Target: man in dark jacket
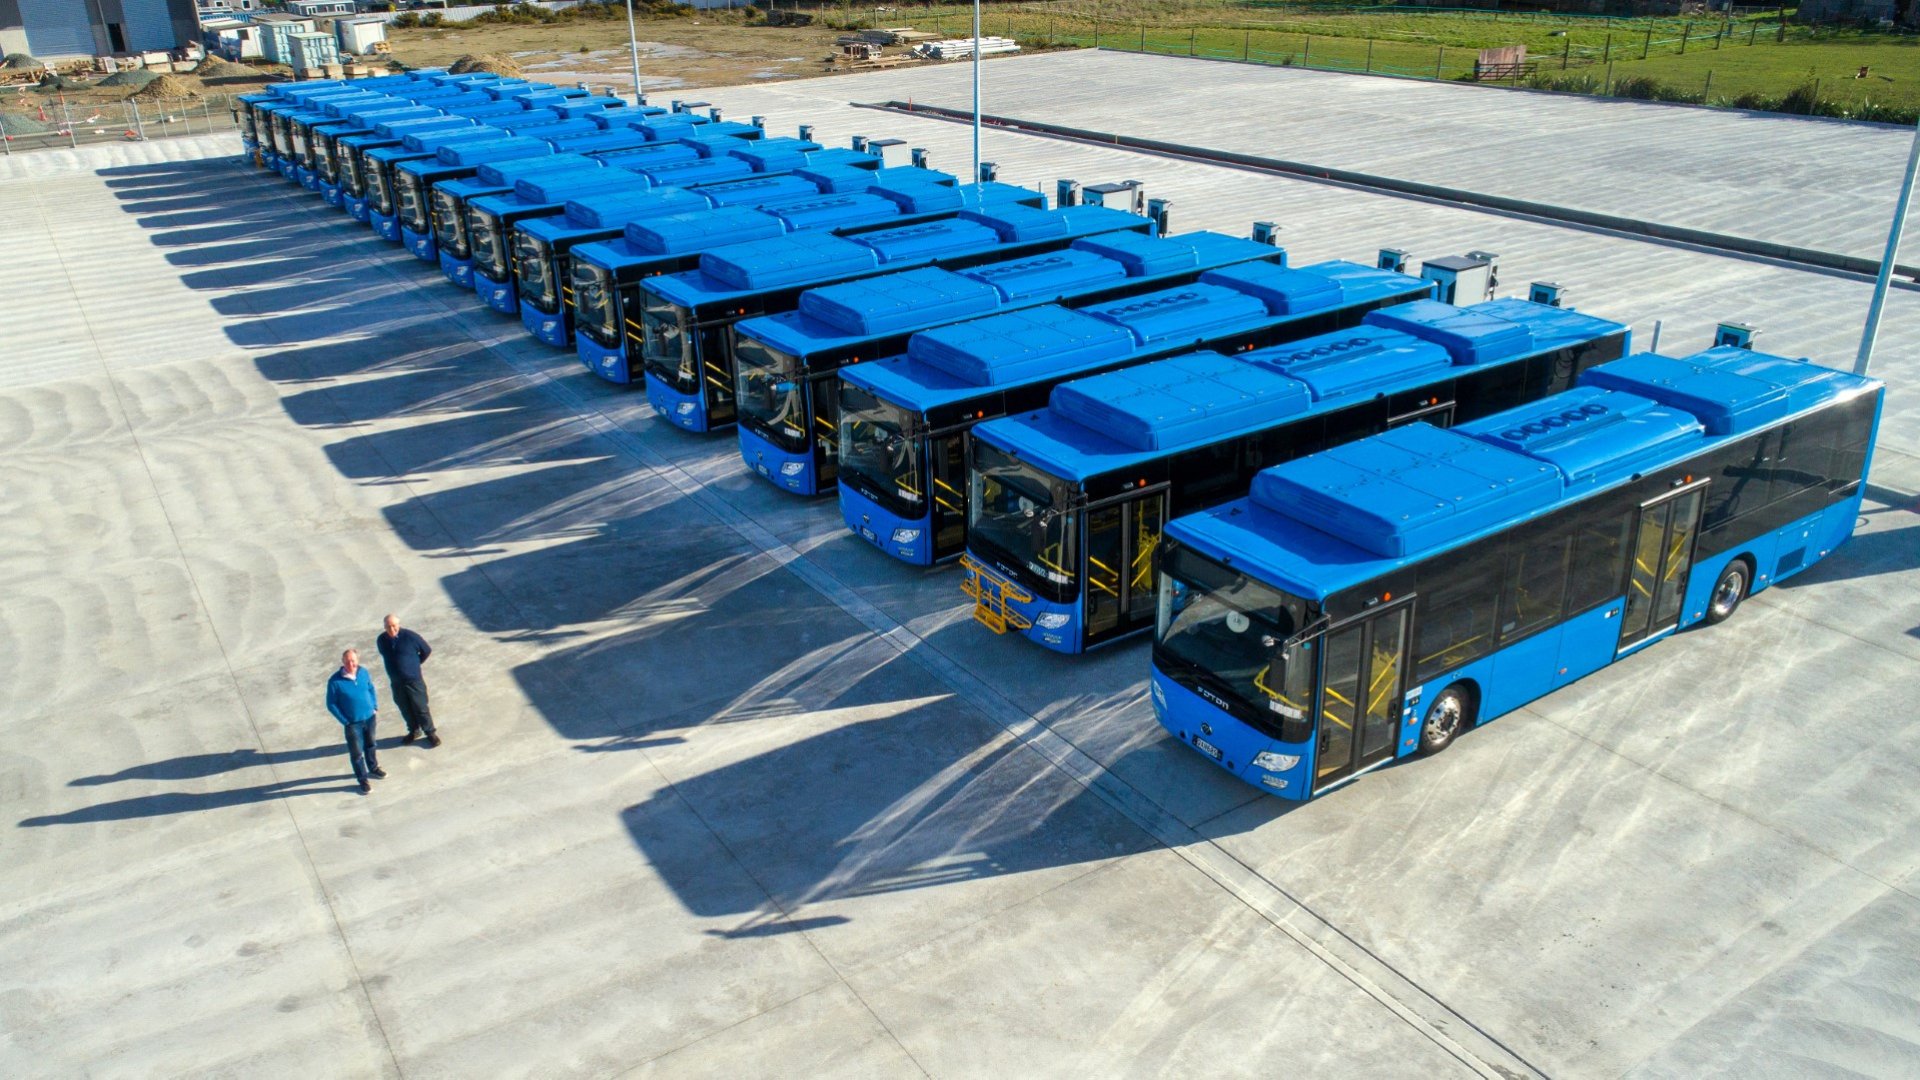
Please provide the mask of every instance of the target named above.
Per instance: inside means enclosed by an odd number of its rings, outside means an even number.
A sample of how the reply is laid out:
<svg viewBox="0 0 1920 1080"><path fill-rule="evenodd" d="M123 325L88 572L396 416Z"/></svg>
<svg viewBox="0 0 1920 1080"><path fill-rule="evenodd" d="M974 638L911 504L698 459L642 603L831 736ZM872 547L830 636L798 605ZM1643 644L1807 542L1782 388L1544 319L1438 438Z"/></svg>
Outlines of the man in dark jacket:
<svg viewBox="0 0 1920 1080"><path fill-rule="evenodd" d="M369 672L359 665L356 649L347 649L342 656L342 666L329 678L326 691L326 705L343 727L349 755L362 795L371 791L370 778L385 778L387 774L378 766L374 737L377 714L377 694Z"/></svg>
<svg viewBox="0 0 1920 1080"><path fill-rule="evenodd" d="M441 743L431 716L428 693L421 666L431 654L431 647L418 633L402 627L396 614L385 616L385 628L377 643L388 675L393 696L407 724L407 734L402 742L410 744L423 737L428 748L438 747Z"/></svg>

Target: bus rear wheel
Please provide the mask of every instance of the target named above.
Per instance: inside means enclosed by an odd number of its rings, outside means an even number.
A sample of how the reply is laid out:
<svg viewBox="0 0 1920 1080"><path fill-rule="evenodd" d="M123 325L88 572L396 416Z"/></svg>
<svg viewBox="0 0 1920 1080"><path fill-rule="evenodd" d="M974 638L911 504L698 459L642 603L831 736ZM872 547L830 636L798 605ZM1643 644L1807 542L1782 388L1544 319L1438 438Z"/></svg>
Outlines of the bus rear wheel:
<svg viewBox="0 0 1920 1080"><path fill-rule="evenodd" d="M1431 756L1445 750L1462 731L1471 725L1473 705L1472 695L1465 687L1457 685L1448 688L1432 701L1424 719L1417 753L1421 756Z"/></svg>
<svg viewBox="0 0 1920 1080"><path fill-rule="evenodd" d="M1712 591L1704 620L1707 625L1717 625L1731 616L1743 600L1749 584L1750 568L1743 559L1736 558L1730 561L1717 580Z"/></svg>

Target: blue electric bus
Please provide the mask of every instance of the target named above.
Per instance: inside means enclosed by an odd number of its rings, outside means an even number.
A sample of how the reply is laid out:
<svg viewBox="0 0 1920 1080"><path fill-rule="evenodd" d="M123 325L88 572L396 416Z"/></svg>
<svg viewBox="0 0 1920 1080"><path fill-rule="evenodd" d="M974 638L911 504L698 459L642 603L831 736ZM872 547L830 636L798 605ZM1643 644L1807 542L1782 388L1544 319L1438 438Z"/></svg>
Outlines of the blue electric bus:
<svg viewBox="0 0 1920 1080"><path fill-rule="evenodd" d="M976 600L975 618L999 634L1013 629L1046 648L1071 655L1150 627L1156 586L1151 559L1167 519L1240 497L1262 467L1417 421L1447 427L1571 388L1580 372L1627 354L1630 330L1619 323L1532 301L1507 298L1464 308L1425 299L1373 311L1349 329L1242 354L1196 353L1060 384L1044 409L975 427L969 466L964 590Z"/></svg>
<svg viewBox="0 0 1920 1080"><path fill-rule="evenodd" d="M362 190L357 173L359 163L351 148L356 144L383 145L374 128L381 121L434 115L433 110L395 99L325 106L327 112L339 110L339 120L311 126L311 150L320 193L329 206L344 210L347 189Z"/></svg>
<svg viewBox="0 0 1920 1080"><path fill-rule="evenodd" d="M757 176L750 181L676 190L709 196L716 188L742 198L741 202L644 220L632 219L626 230L564 225L550 218L523 222L515 231L515 258L523 322L537 339L558 347L572 346L571 247L576 243L619 237L650 259L639 269L643 277L692 269L702 253L720 247L810 230L850 233L948 218L964 210L1014 206L1044 207L1045 196L1027 189L996 183L958 186L950 175L920 168L897 168L868 173L863 170L835 170L834 186L865 183L863 190L823 193L806 177L826 174L812 169L779 175ZM769 189L782 182L808 186L806 192L768 200ZM848 151L856 158L878 159Z"/></svg>
<svg viewBox="0 0 1920 1080"><path fill-rule="evenodd" d="M920 331L909 340L905 357L880 361L906 377L894 385L932 380L933 395L908 393L905 399L966 424L1044 401L1044 385L1029 404L1018 389L1210 345L1238 349L1255 347L1324 327L1300 321L1300 283L1323 295L1327 276L1346 276L1357 308L1335 318L1357 319L1372 307L1429 293L1431 286L1405 275L1346 263L1324 264L1307 273L1268 263L1252 263L1210 271L1180 287L1077 306L1033 307ZM740 450L749 467L777 486L803 496L831 491L838 483L842 378L839 370L804 371L783 353L748 344L749 334L765 345L769 333L742 325L739 348ZM871 421L905 420L905 413L890 413L869 395L859 395L855 406L875 405L858 420L862 440ZM1372 287L1385 291L1365 301L1358 298ZM975 414L969 419L960 415L962 401Z"/></svg>
<svg viewBox="0 0 1920 1080"><path fill-rule="evenodd" d="M732 423L735 373L731 327L745 319L792 311L805 292L833 284L929 266L960 268L1061 250L1084 238L1121 232L1150 236L1157 230L1152 218L1095 205L1052 208L1012 207L989 214L969 212L952 219L849 236L806 232L707 253L696 270L637 281L630 291L639 318L622 323L622 300L609 286L613 277L607 267L575 260L575 293L609 301L582 325L578 348L584 363L602 377L622 384L632 381L628 346L656 376L648 382L650 402L676 426L703 433Z"/></svg>
<svg viewBox="0 0 1920 1080"><path fill-rule="evenodd" d="M461 287L473 287L472 259L468 249L469 202L477 197L511 195L519 178L533 174L526 169L543 172L565 167L589 167L645 160L658 163L694 159L702 156L702 146L742 140L731 132L707 143L696 134L660 142L630 123L610 126L598 135L567 139L556 147L556 156L523 166L492 169L483 165L472 178L435 184L431 193L431 216L443 274ZM449 243L458 255L448 256Z"/></svg>
<svg viewBox="0 0 1920 1080"><path fill-rule="evenodd" d="M323 125L340 126L345 111L355 108L371 108L375 103L394 101L390 96L361 90L343 89L337 92L309 97L297 108L275 114L277 119L285 123L295 182L311 191L318 191L314 129Z"/></svg>
<svg viewBox="0 0 1920 1080"><path fill-rule="evenodd" d="M409 251L427 261L436 261L449 279L465 287L470 284L471 265L466 247L465 201L478 194L497 194L510 190L518 176L561 168L595 165L599 155L648 145L641 134L628 130L604 130L592 135L554 139L539 139L548 152L478 162L468 167L442 162L403 166L397 181L402 187L415 183L425 189L424 231L417 236L413 220L402 220L402 236ZM523 174L516 171L515 164L543 165ZM419 172L419 181L406 179L405 173ZM451 241L457 254L449 254L445 246ZM489 172L487 165L499 167Z"/></svg>
<svg viewBox="0 0 1920 1080"><path fill-rule="evenodd" d="M415 106L372 118L372 130L365 133L343 135L338 140L342 186L342 207L354 220L365 223L369 216L368 205L377 173L366 157L376 149L401 146L406 135L437 133L475 125L463 118L450 117L426 106Z"/></svg>
<svg viewBox="0 0 1920 1080"><path fill-rule="evenodd" d="M370 222L383 238L396 239L424 261L436 261L437 251L430 216L432 187L438 183L473 176L487 155L453 153L422 156L407 154L388 158L396 208L391 225L380 215L370 213ZM634 145L639 136L635 131L616 136L583 117L567 118L560 109L542 107L484 121L494 131L493 140L509 136L524 140L536 140L538 145L514 142L515 149L500 148L505 155L491 160L509 160L515 157L547 156L578 143L605 149Z"/></svg>
<svg viewBox="0 0 1920 1080"><path fill-rule="evenodd" d="M637 148L632 140L645 138L633 132L608 130L596 139L568 140L566 149L547 156L480 164L472 177L434 183L430 193L430 221L434 236L434 245L443 275L458 286L471 289L473 282L468 205L472 200L485 196L511 196L519 179L598 169L617 153Z"/></svg>
<svg viewBox="0 0 1920 1080"><path fill-rule="evenodd" d="M377 236L395 243L404 242L399 229L400 165L410 161L434 161L441 146L500 139L512 135L546 138L599 133L599 129L584 119L564 119L543 108L536 113L521 113L531 119L501 126L477 126L450 130L408 133L399 145L368 150L362 153L368 196L368 224Z"/></svg>
<svg viewBox="0 0 1920 1080"><path fill-rule="evenodd" d="M513 261L513 236L518 222L563 213L569 196L560 189L571 188L584 178L576 176L564 182L557 177L551 186L536 179L519 181L511 194L479 196L468 202L467 224L476 255L472 268L473 288L487 305L505 314L519 314L520 307ZM695 158L762 136L758 127L713 123L691 126L673 126L667 122L686 118L681 113L629 125L660 143L600 156L608 168L591 182L607 189L645 190L669 185L657 184L642 174L692 152ZM843 156L852 156L862 168L877 168L879 160L847 151L820 150L821 160L838 164ZM477 258L483 247L489 250L489 258Z"/></svg>
<svg viewBox="0 0 1920 1080"><path fill-rule="evenodd" d="M436 262L438 253L431 213L430 191L440 183L474 176L482 163L554 157L554 143L544 139L501 131L495 138L439 145L433 157L401 161L395 166L395 217L402 245L423 261Z"/></svg>
<svg viewBox="0 0 1920 1080"><path fill-rule="evenodd" d="M730 362L742 336L751 340L747 347L791 357L795 370L840 370L869 357L886 357L903 351L914 333L951 322L1048 303L1089 302L1194 280L1200 273L1241 262L1268 261L1285 266L1285 252L1269 244L1202 231L1169 238L1156 230L1151 235L1115 232L1074 241L1060 250L981 265L926 267L806 290L789 311L745 319L733 326L726 347ZM716 371L698 373L656 362L645 368L650 403L665 419L691 431L704 431L735 420L734 381L719 385ZM641 334L643 327L627 320L628 334Z"/></svg>
<svg viewBox="0 0 1920 1080"><path fill-rule="evenodd" d="M1682 359L1642 353L1592 369L1569 391L1448 430L1419 423L1265 470L1247 498L1171 522L1162 550L1150 697L1162 726L1206 757L1257 788L1303 801L1398 758L1441 751L1466 729L1498 717L1687 625L1721 623L1749 595L1817 563L1852 535L1884 393L1878 382L1795 360L1722 346Z"/></svg>

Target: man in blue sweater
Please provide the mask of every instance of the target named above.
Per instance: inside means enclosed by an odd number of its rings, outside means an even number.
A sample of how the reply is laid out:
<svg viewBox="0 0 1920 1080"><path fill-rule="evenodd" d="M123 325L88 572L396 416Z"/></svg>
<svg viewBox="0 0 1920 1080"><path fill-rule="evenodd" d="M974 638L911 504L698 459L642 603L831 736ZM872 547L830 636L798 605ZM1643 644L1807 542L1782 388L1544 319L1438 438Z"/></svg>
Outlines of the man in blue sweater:
<svg viewBox="0 0 1920 1080"><path fill-rule="evenodd" d="M403 742L410 745L418 738L424 738L426 747L433 748L442 745L430 712L427 688L421 666L433 651L422 636L412 630L403 628L396 614L388 614L384 621L384 631L376 641L388 675L393 696L407 724L407 733Z"/></svg>
<svg viewBox="0 0 1920 1080"><path fill-rule="evenodd" d="M328 679L326 691L327 708L344 728L348 752L362 795L371 791L370 778L385 778L386 774L377 764L374 732L377 715L377 694L369 672L360 666L356 650L348 649L342 654L342 667Z"/></svg>

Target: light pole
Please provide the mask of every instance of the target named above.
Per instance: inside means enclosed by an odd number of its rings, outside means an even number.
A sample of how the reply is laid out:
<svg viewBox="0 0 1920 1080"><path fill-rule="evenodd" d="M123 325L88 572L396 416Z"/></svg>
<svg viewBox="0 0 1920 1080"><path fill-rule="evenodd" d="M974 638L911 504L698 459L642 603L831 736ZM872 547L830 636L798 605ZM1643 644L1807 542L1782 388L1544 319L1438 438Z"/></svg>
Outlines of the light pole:
<svg viewBox="0 0 1920 1080"><path fill-rule="evenodd" d="M629 25L630 55L634 98L636 107L643 103L644 99L642 92L637 50L637 37L633 4L633 0L626 0L626 12Z"/></svg>
<svg viewBox="0 0 1920 1080"><path fill-rule="evenodd" d="M981 182L980 169L981 161L980 154L981 108L980 98L981 0L974 0L972 18L973 49L972 62L972 86L973 114L972 127L973 181L976 185Z"/></svg>
<svg viewBox="0 0 1920 1080"><path fill-rule="evenodd" d="M1917 123L1914 137L1883 258L1878 275L1854 369L1855 374L1864 376L1868 370L1891 277L1896 261L1916 176L1916 168L1920 166L1920 123Z"/></svg>

